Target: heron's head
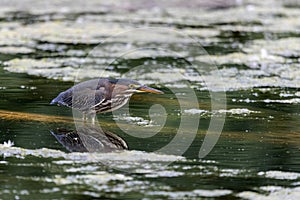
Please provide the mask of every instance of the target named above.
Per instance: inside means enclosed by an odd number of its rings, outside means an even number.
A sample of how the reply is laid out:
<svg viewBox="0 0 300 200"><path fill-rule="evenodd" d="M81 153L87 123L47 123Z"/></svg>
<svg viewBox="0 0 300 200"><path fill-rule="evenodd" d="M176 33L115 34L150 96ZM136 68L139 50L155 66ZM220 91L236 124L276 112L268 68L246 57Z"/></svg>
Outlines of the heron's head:
<svg viewBox="0 0 300 200"><path fill-rule="evenodd" d="M114 92L120 92L129 94L140 93L151 93L158 94L162 94L165 93L161 91L147 86L139 83L139 82L133 80L127 79L119 79L114 83Z"/></svg>

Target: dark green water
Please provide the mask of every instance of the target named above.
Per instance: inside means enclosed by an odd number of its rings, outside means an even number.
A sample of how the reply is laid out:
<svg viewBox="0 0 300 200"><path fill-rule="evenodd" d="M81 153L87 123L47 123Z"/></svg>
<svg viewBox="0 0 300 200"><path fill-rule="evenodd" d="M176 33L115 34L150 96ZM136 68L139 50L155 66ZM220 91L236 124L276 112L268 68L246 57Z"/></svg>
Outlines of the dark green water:
<svg viewBox="0 0 300 200"><path fill-rule="evenodd" d="M180 1L176 3L160 3L130 2L100 3L94 0L88 3L63 1L51 3L30 1L22 3L4 1L0 13L0 110L23 114L30 117L9 118L0 111L0 199L91 199L96 198L141 199L297 199L300 195L300 111L299 107L300 99L300 68L299 5L292 1L285 2L263 1L207 3L191 1L191 5ZM76 129L73 122L56 122L36 119L40 114L51 117L72 117L72 109L48 104L60 92L74 85L74 80L79 81L98 77L102 75L133 78L166 92L162 95L148 94L135 94L129 102L130 114L114 113L99 114L97 118L102 127L122 137L128 143L129 151L108 153L71 153L50 133L58 128ZM226 117L220 138L208 155L200 159L198 155L213 116L221 116L225 113ZM152 137L136 137L128 133L133 130L131 124L141 128L141 136L150 128L157 128L160 120L150 120L149 111L156 104L163 106L167 114L156 113L160 117L166 116L167 120L162 129ZM177 137L181 121L184 116L188 118L186 133L181 139L182 143L164 155L156 152ZM226 93L226 109L212 110L211 95ZM184 106L193 104L187 91L194 91L200 108L182 110L177 97L183 98ZM200 120L196 136L183 154L177 153L186 147L185 141L192 137L192 127L199 116ZM197 72L193 66L206 66ZM195 40L189 40L182 35L190 35ZM15 145L6 145L11 140ZM123 129L116 124L122 124Z"/></svg>

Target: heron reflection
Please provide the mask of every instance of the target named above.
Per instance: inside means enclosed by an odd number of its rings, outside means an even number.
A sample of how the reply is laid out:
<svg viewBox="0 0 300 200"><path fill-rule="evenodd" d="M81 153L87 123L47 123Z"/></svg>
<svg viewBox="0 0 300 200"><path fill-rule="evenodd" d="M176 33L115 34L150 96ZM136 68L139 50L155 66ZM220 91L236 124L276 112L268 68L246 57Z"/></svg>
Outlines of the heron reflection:
<svg viewBox="0 0 300 200"><path fill-rule="evenodd" d="M128 148L127 144L122 138L111 132L106 130L103 130L96 126L87 124L82 124L75 130L68 130L64 128L59 128L55 131L51 131L52 135L70 152L109 152L121 150L127 150Z"/></svg>

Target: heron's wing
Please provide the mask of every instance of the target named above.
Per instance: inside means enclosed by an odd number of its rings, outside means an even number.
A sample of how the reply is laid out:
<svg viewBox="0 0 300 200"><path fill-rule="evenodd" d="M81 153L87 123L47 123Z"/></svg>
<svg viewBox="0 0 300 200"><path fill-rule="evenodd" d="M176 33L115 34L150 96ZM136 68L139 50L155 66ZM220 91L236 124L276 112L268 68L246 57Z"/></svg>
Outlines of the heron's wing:
<svg viewBox="0 0 300 200"><path fill-rule="evenodd" d="M96 89L86 88L80 88L80 90L76 88L73 88L61 93L53 100L52 99L52 103L57 103L60 105L66 106L68 107L75 108L82 111L89 110L96 106L100 104L105 100L106 94L104 87L100 87Z"/></svg>
<svg viewBox="0 0 300 200"><path fill-rule="evenodd" d="M89 110L93 108L101 103L105 100L105 92L101 90L92 90L88 88L85 89L79 92L75 92L73 95L72 100L72 107L81 110Z"/></svg>
<svg viewBox="0 0 300 200"><path fill-rule="evenodd" d="M72 92L69 88L69 90L62 92L55 98L52 100L50 104L56 104L65 106L70 107L72 107Z"/></svg>

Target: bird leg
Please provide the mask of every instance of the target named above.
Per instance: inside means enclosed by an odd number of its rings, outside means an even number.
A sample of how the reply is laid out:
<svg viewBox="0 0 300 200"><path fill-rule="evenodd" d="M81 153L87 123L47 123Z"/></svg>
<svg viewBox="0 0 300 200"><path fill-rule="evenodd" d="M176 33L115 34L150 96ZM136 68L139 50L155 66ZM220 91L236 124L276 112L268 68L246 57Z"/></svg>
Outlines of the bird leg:
<svg viewBox="0 0 300 200"><path fill-rule="evenodd" d="M89 114L89 116L91 119L92 124L94 125L95 123L96 114L97 113L93 112Z"/></svg>
<svg viewBox="0 0 300 200"><path fill-rule="evenodd" d="M84 112L82 118L83 122L86 122L87 118L86 112L85 114Z"/></svg>

